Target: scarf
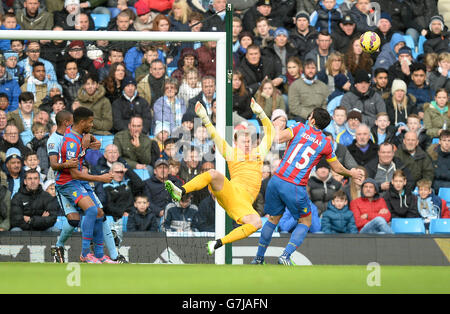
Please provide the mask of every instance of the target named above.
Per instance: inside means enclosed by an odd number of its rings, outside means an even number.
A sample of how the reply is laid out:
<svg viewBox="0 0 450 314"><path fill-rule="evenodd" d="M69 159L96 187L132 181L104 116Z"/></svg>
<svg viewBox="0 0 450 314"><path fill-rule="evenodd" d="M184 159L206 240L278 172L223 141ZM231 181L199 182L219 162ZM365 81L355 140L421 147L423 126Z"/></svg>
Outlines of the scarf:
<svg viewBox="0 0 450 314"><path fill-rule="evenodd" d="M65 80L66 80L72 83L73 85L74 83L74 82L78 81L80 77L80 75L78 72L77 75L74 79L69 78L66 73L64 76Z"/></svg>
<svg viewBox="0 0 450 314"><path fill-rule="evenodd" d="M40 86L45 84L47 88L47 92L51 91L50 90L50 85L48 79L48 78L46 75L44 81L41 81L37 79L32 75L28 77L27 82L27 91L33 93L35 97L35 102L36 100L36 86Z"/></svg>
<svg viewBox="0 0 450 314"><path fill-rule="evenodd" d="M179 98L177 97L176 96L173 103L166 97L168 96L164 96L163 100L164 104L168 103L171 109L172 115L173 113L175 123L175 127L181 126L182 122L182 118L184 113L182 110L181 102Z"/></svg>
<svg viewBox="0 0 450 314"><path fill-rule="evenodd" d="M162 78L158 79L155 78L151 75L149 75L149 77L148 81L150 89L152 93L152 103L158 99L163 96L164 92L164 87L165 77L163 76Z"/></svg>
<svg viewBox="0 0 450 314"><path fill-rule="evenodd" d="M122 93L125 99L127 99L131 104L130 103L131 110L133 110L134 104L133 105L133 101L137 96L137 90L133 93L135 94L131 97L128 97L125 92L126 91L122 91Z"/></svg>
<svg viewBox="0 0 450 314"><path fill-rule="evenodd" d="M440 211L438 207L434 205L430 197L423 199L419 197L418 200L418 210L421 216L424 218L432 219L439 218L439 211Z"/></svg>
<svg viewBox="0 0 450 314"><path fill-rule="evenodd" d="M311 86L313 83L314 85L314 83L317 78L317 76L315 76L312 80L305 78L307 77L303 74L302 73L301 77L307 85Z"/></svg>
<svg viewBox="0 0 450 314"><path fill-rule="evenodd" d="M443 115L448 112L448 106L446 106L442 109L439 107L435 101L432 101L431 104L441 115Z"/></svg>

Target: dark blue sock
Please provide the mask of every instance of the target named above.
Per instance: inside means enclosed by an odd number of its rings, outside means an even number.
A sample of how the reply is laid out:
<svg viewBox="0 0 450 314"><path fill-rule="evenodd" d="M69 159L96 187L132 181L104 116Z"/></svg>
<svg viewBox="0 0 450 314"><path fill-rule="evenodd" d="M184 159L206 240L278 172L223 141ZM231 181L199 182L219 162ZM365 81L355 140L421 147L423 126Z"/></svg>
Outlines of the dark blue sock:
<svg viewBox="0 0 450 314"><path fill-rule="evenodd" d="M262 228L257 251L256 257L262 260L264 256L267 248L269 245L271 241L273 233L277 225L274 224L269 221L267 221Z"/></svg>
<svg viewBox="0 0 450 314"><path fill-rule="evenodd" d="M94 253L95 257L100 258L104 256L104 252L103 247L104 247L103 240L103 217L95 219L94 232L93 240L94 244Z"/></svg>
<svg viewBox="0 0 450 314"><path fill-rule="evenodd" d="M289 257L302 243L307 234L307 233L309 229L310 228L303 224L298 224L292 233L291 237L288 244L285 249L282 255Z"/></svg>
<svg viewBox="0 0 450 314"><path fill-rule="evenodd" d="M90 244L93 239L94 232L94 228L97 214L97 208L96 206L92 206L87 209L84 213L84 217L81 225L82 237L82 256L85 257L90 251Z"/></svg>

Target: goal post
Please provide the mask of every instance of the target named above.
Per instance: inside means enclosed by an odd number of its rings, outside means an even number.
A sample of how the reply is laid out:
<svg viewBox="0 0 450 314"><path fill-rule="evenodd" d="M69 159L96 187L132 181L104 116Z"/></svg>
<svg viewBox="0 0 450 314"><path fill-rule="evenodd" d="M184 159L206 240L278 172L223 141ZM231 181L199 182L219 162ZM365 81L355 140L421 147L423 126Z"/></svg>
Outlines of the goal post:
<svg viewBox="0 0 450 314"><path fill-rule="evenodd" d="M232 106L232 102L227 100L227 37L226 32L151 32L109 31L63 31L41 30L0 30L0 39L33 40L81 40L94 41L98 40L119 41L180 41L184 42L191 41L217 41L216 54L216 85L217 117L227 117L227 106ZM222 238L225 234L226 215L224 210L218 205L216 200L215 218L215 234L216 238ZM216 151L216 169L222 173L226 173L226 164L225 159ZM216 119L216 128L220 134L226 134L226 127L227 123L226 119ZM216 251L215 258L215 264L225 264L225 250L221 250ZM228 6L227 10L232 9Z"/></svg>

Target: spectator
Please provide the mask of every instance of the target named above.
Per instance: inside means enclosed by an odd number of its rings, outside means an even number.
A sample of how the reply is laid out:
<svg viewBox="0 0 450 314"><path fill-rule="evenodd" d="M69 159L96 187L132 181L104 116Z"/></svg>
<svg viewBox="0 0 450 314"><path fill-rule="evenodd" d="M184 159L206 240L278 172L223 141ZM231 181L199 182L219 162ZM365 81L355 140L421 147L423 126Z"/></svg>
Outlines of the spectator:
<svg viewBox="0 0 450 314"><path fill-rule="evenodd" d="M311 59L315 61L317 65L317 73L326 68L326 64L328 59L330 55L334 50L332 46L333 41L331 36L329 32L325 30L319 31L316 41L316 47L314 48L305 55L305 60Z"/></svg>
<svg viewBox="0 0 450 314"><path fill-rule="evenodd" d="M445 26L443 17L441 15L437 15L430 18L429 31L427 31L426 40L423 46L424 53L435 53L450 52L448 47L450 43L449 38L448 28Z"/></svg>
<svg viewBox="0 0 450 314"><path fill-rule="evenodd" d="M311 14L310 19L311 25L315 27L319 31L323 30L327 30L331 34L337 30L338 24L341 20L342 16L338 6L335 0L322 0L318 2L316 11Z"/></svg>
<svg viewBox="0 0 450 314"><path fill-rule="evenodd" d="M191 146L188 150L184 151L184 160L182 160L180 170L180 175L181 179L185 182L189 181L197 175L201 173L201 155L199 151L195 146Z"/></svg>
<svg viewBox="0 0 450 314"><path fill-rule="evenodd" d="M356 28L359 33L363 33L367 31L375 31L376 27L371 20L369 16L371 8L369 0L357 0L350 10L349 14L351 15L356 24Z"/></svg>
<svg viewBox="0 0 450 314"><path fill-rule="evenodd" d="M56 231L60 230L54 227L57 218L58 206L57 200L48 193L43 190L40 184L39 173L35 170L28 170L24 176L23 186L19 190L13 197L11 201L11 231Z"/></svg>
<svg viewBox="0 0 450 314"><path fill-rule="evenodd" d="M411 72L410 67L414 61L412 55L412 50L408 47L401 47L398 52L398 57L397 61L392 64L388 69L389 77L389 82L393 82L396 78L402 80L408 85L410 81L410 76Z"/></svg>
<svg viewBox="0 0 450 314"><path fill-rule="evenodd" d="M198 70L195 68L193 68L184 73L179 90L178 95L184 100L185 104L189 104L189 100L197 96L201 93L202 89L202 85L199 74Z"/></svg>
<svg viewBox="0 0 450 314"><path fill-rule="evenodd" d="M164 62L158 59L151 62L148 74L141 79L138 84L138 91L139 95L145 99L149 103L151 108L153 109L153 105L156 100L163 96L164 92L164 84L166 76L166 68Z"/></svg>
<svg viewBox="0 0 450 314"><path fill-rule="evenodd" d="M20 61L26 58L27 57L25 53L25 41L23 40L11 39L11 51L12 51L18 54L17 62L18 61Z"/></svg>
<svg viewBox="0 0 450 314"><path fill-rule="evenodd" d="M367 163L366 168L368 172L368 177L374 179L377 184L379 188L378 190L382 192L389 190L390 183L392 180L393 175L396 170L403 170L406 176L408 188L414 188L415 181L413 177L408 169L405 165L399 158L395 156L394 145L390 143L385 142L379 146L378 151L377 157L374 158Z"/></svg>
<svg viewBox="0 0 450 314"><path fill-rule="evenodd" d="M152 210L149 200L149 198L144 194L135 196L134 201L134 208L131 212L127 221L127 232L146 231L158 231L159 219L155 215Z"/></svg>
<svg viewBox="0 0 450 314"><path fill-rule="evenodd" d="M11 192L8 190L6 186L2 185L0 185L0 232L4 231L8 231L10 228L10 220L11 200Z"/></svg>
<svg viewBox="0 0 450 314"><path fill-rule="evenodd" d="M155 125L154 131L155 137L154 136L154 140L158 145L160 153L164 150L164 144L166 140L170 137L171 130L170 129L170 124L169 122L165 122L157 121Z"/></svg>
<svg viewBox="0 0 450 314"><path fill-rule="evenodd" d="M371 133L374 144L380 145L385 142L393 143L395 137L396 129L394 126L390 125L390 120L388 114L383 112L378 113L375 121L375 125L371 129Z"/></svg>
<svg viewBox="0 0 450 314"><path fill-rule="evenodd" d="M19 97L19 108L16 110L8 113L7 116L8 124L15 125L18 129L23 142L25 139L30 140L31 130L33 123L34 118L38 111L37 110L34 105L34 95L30 92L23 92ZM25 145L29 142L24 142Z"/></svg>
<svg viewBox="0 0 450 314"><path fill-rule="evenodd" d="M442 199L433 192L432 187L432 182L428 180L421 180L417 182L418 193L417 202L417 206L420 217L422 217L424 221L426 228L429 229L429 224L432 219L446 218L450 218L450 212L446 201Z"/></svg>
<svg viewBox="0 0 450 314"><path fill-rule="evenodd" d="M340 106L335 109L334 110L332 114L332 119L330 123L325 129L325 131L329 132L335 140L336 139L337 139L338 134L345 130L345 124L347 121L347 110L343 107Z"/></svg>
<svg viewBox="0 0 450 314"><path fill-rule="evenodd" d="M144 188L144 184L137 174L131 169L127 169L124 164L115 161L111 166L111 172L113 176L113 180L109 183L97 183L95 191L104 206L103 208L105 215L113 216L112 217L114 221L111 225L111 228L117 232L119 238L123 239L123 232L122 228L123 224L123 217L128 217L133 210L135 196L143 192Z"/></svg>
<svg viewBox="0 0 450 314"><path fill-rule="evenodd" d="M448 93L445 89L441 88L436 91L435 100L430 103L426 103L424 106L424 118L423 120L427 135L433 138L437 138L443 130L446 130L450 125L450 111L448 111Z"/></svg>
<svg viewBox="0 0 450 314"><path fill-rule="evenodd" d="M46 74L45 67L42 62L37 61L32 66L33 70L31 75L26 78L24 83L21 87L22 92L31 92L34 96L34 108L37 109L41 105L43 100L47 95L50 89L51 83Z"/></svg>
<svg viewBox="0 0 450 314"><path fill-rule="evenodd" d="M331 142L337 158L341 163L345 167L348 169L354 168L358 166L356 162L348 150L344 145L337 143L334 139L331 134L326 131L324 131L324 135L331 140Z"/></svg>
<svg viewBox="0 0 450 314"><path fill-rule="evenodd" d="M358 70L355 77L354 83L349 92L346 93L343 97L340 104L346 108L348 112L356 108L362 113L362 122L372 127L377 115L380 112L386 112L386 106L382 98L371 86L371 75L367 72L363 70Z"/></svg>
<svg viewBox="0 0 450 314"><path fill-rule="evenodd" d="M281 109L277 109L275 110L274 110L271 116L271 120L275 130L276 134L278 134L286 128L288 117L285 111ZM287 143L278 143L275 141L273 141L271 151L276 153L279 157L280 158L284 153L287 147Z"/></svg>
<svg viewBox="0 0 450 314"><path fill-rule="evenodd" d="M201 77L207 76L211 76L215 77L216 73L216 51L217 41L208 41L203 43L201 47L197 48L195 51L198 57L198 69Z"/></svg>
<svg viewBox="0 0 450 314"><path fill-rule="evenodd" d="M157 15L157 13L150 10L150 8L145 0L139 0L141 1L137 1L134 5L135 10L136 8L136 13L137 17L133 24L134 27L136 31L151 31L153 27L153 21Z"/></svg>
<svg viewBox="0 0 450 314"><path fill-rule="evenodd" d="M321 221L321 231L325 233L351 233L353 234L358 233L358 229L356 227L354 218L353 213L348 206L348 199L346 194L341 190L334 192L333 198L328 204L326 211L322 214Z"/></svg>
<svg viewBox="0 0 450 314"><path fill-rule="evenodd" d="M0 26L0 30L19 30L21 29L20 25L17 24L17 20L15 15L13 14L15 13L7 12L2 17L2 25ZM8 39L2 39L4 40L0 40L0 51L4 52L9 50L10 46L10 40Z"/></svg>
<svg viewBox="0 0 450 314"><path fill-rule="evenodd" d="M253 35L252 33L247 31L244 31L239 33L238 38L238 42L239 46L235 53L234 51L233 54L233 63L234 67L239 67L240 64L245 57L247 50L247 49L250 45L255 44L255 40ZM257 46L264 47L266 47L269 42L272 42L273 38L273 37L269 35Z"/></svg>
<svg viewBox="0 0 450 314"><path fill-rule="evenodd" d="M352 85L351 81L350 81L349 77L343 74L339 73L334 78L334 90L328 97L328 102L327 109L330 114L334 114L333 113L336 107L340 107L340 103L342 99L342 98L350 89Z"/></svg>
<svg viewBox="0 0 450 314"><path fill-rule="evenodd" d="M421 120L419 116L414 114L410 114L407 119L407 123L406 126L402 126L397 130L395 140L394 138L394 143L398 148L403 142L404 136L407 132L411 131L416 133L419 143L419 145L425 152L433 140L426 134L426 130L422 124L421 125Z"/></svg>
<svg viewBox="0 0 450 314"><path fill-rule="evenodd" d="M5 63L0 61L0 93L6 94L8 99L9 103L8 107L4 108L5 113L16 110L18 107L18 99L21 92L18 82L14 80L12 76L6 71Z"/></svg>
<svg viewBox="0 0 450 314"><path fill-rule="evenodd" d="M183 115L182 121L182 125L174 130L171 134L172 138L176 139L176 151L178 152L188 150L191 145L192 140L194 132L194 120L196 116L195 113L188 111ZM179 156L175 159L179 160L182 158Z"/></svg>
<svg viewBox="0 0 450 314"><path fill-rule="evenodd" d="M272 114L275 110L280 109L286 112L286 105L283 97L280 91L275 87L270 79L264 79L261 84L254 96L256 101L263 109L267 116L267 117L271 118ZM250 100L248 104L249 109L252 114L247 117L243 116L244 118L248 119L252 117L253 113L250 107Z"/></svg>
<svg viewBox="0 0 450 314"><path fill-rule="evenodd" d="M64 0L64 7L60 10L53 13L53 24L60 27L64 30L76 30L75 25L80 22L81 14L85 12L86 3L91 3L87 1L80 5L80 0ZM84 15L88 18L88 24L90 24L89 30L94 30L94 22L88 13ZM100 1L90 1L95 2L102 2Z"/></svg>
<svg viewBox="0 0 450 314"><path fill-rule="evenodd" d="M416 104L418 112L424 112L423 107L425 103L429 103L433 100L435 92L431 89L429 85L426 81L426 66L421 63L414 63L410 66L411 76L411 80L408 85L407 93L415 97L416 99Z"/></svg>
<svg viewBox="0 0 450 314"><path fill-rule="evenodd" d="M133 24L135 17L134 12L129 9L125 9L119 13L116 17L115 22L113 19L109 24L107 30L110 31L135 31ZM136 41L121 41L116 44L116 46L123 50L126 56L126 52L136 45ZM132 72L132 69L128 69Z"/></svg>
<svg viewBox="0 0 450 314"><path fill-rule="evenodd" d="M183 78L187 72L194 69L198 70L198 65L199 65L197 53L193 48L184 48L181 52L180 58L179 59L177 63L178 67L172 72L171 76L172 78L176 78L179 82L181 85Z"/></svg>
<svg viewBox="0 0 450 314"><path fill-rule="evenodd" d="M9 190L11 194L11 198L18 192L23 183L24 175L22 153L16 148L12 147L7 150L6 151L4 166L4 169L6 176L8 190Z"/></svg>
<svg viewBox="0 0 450 314"><path fill-rule="evenodd" d="M350 40L356 35L356 25L351 15L347 14L343 14L343 15L335 31L332 32L332 37L335 50L343 54L346 53L350 44Z"/></svg>
<svg viewBox="0 0 450 314"><path fill-rule="evenodd" d="M356 199L361 197L362 185L364 181L368 178L367 169L361 166L356 166L355 168L359 170L361 170L364 175L362 178L355 178L357 179L350 178L349 184L345 185L343 189L343 190L346 194L349 201L350 202Z"/></svg>
<svg viewBox="0 0 450 314"><path fill-rule="evenodd" d="M327 60L325 68L321 70L318 74L318 79L328 85L330 93L330 97L333 92L334 92L336 88L335 83L335 77L340 74L344 76L343 80L349 81L353 79L351 74L347 70L346 66L344 63L344 55L338 52L332 52ZM350 84L347 85L350 86Z"/></svg>
<svg viewBox="0 0 450 314"><path fill-rule="evenodd" d="M445 88L448 94L450 91L450 52L443 52L438 55L437 66L429 72L429 76L428 78L430 86L432 90L436 91L441 88Z"/></svg>
<svg viewBox="0 0 450 314"><path fill-rule="evenodd" d="M22 30L51 30L53 26L53 15L50 13L40 8L40 0L25 0L23 6L24 8L16 11L16 16L18 24L20 25Z"/></svg>
<svg viewBox="0 0 450 314"><path fill-rule="evenodd" d="M183 196L179 202L179 205L173 202L169 203L166 207L162 224L164 231L181 232L190 232L197 231L192 229L192 225L194 217L198 210L198 206L191 204L192 196L188 194Z"/></svg>
<svg viewBox="0 0 450 314"><path fill-rule="evenodd" d="M359 37L355 37L350 40L345 56L345 64L348 70L352 76L355 76L358 70L363 70L371 74L371 71L373 64L372 58L371 58L369 53L363 51L361 45Z"/></svg>
<svg viewBox="0 0 450 314"><path fill-rule="evenodd" d="M427 151L433 162L434 170L434 174L433 189L437 192L442 187L450 187L450 130L443 130L439 136L439 143L430 145Z"/></svg>
<svg viewBox="0 0 450 314"><path fill-rule="evenodd" d="M0 110L0 139L3 138L4 134L7 124L7 116L5 112L6 111Z"/></svg>
<svg viewBox="0 0 450 314"><path fill-rule="evenodd" d="M297 49L299 57L303 62L306 58L306 54L317 46L316 40L318 35L318 33L313 26L310 26L309 21L310 15L305 11L299 11L296 15L294 20L295 24L295 28L291 32L289 36L290 40Z"/></svg>
<svg viewBox="0 0 450 314"><path fill-rule="evenodd" d="M247 52L244 60L240 64L238 70L242 73L245 80L245 84L249 90L252 95L254 95L264 78L270 78L273 82L274 86L279 87L283 82L282 74L281 73L281 69L276 68L273 62L265 57L261 56L261 52L260 47L255 45L251 45L247 48Z"/></svg>
<svg viewBox="0 0 450 314"><path fill-rule="evenodd" d="M423 56L423 63L425 64L426 68L426 81L430 86L433 90L434 90L431 86L430 77L434 70L437 68L438 64L438 54L434 53L428 53ZM440 72L436 73L438 78L440 76ZM445 84L445 79L444 82Z"/></svg>
<svg viewBox="0 0 450 314"><path fill-rule="evenodd" d="M289 210L285 209L285 211L282 216L278 224L280 232L285 233L287 232L292 233L298 223L298 222L292 215ZM317 209L317 207L309 199L308 203L311 210L312 219L311 226L308 232L313 233L317 233L321 231L321 224Z"/></svg>
<svg viewBox="0 0 450 314"><path fill-rule="evenodd" d="M389 119L393 126L398 127L399 125L406 124L407 118L409 114L419 114L416 105L416 100L414 96L407 94L407 86L405 82L399 79L395 79L392 84L391 91L390 95L386 94L384 96L387 112Z"/></svg>
<svg viewBox="0 0 450 314"><path fill-rule="evenodd" d="M251 96L248 90L245 85L244 80L242 73L237 70L234 70L233 73L232 85L233 91L233 113L244 119L250 119L253 117L253 113L250 107ZM261 106L261 102L257 101Z"/></svg>
<svg viewBox="0 0 450 314"><path fill-rule="evenodd" d="M24 171L26 172L29 170L35 170L39 173L41 186L42 185L43 185L46 179L46 172L43 171L40 166L40 161L36 152L34 151L30 151L23 157L24 165Z"/></svg>
<svg viewBox="0 0 450 314"><path fill-rule="evenodd" d="M273 4L271 0L258 0L255 5L249 8L245 13L243 17L243 30L246 31L252 32L256 26L256 22L258 18L263 17L267 18L270 26L278 27L282 25L276 25L276 21L274 21L271 14L272 12L272 6Z"/></svg>
<svg viewBox="0 0 450 314"><path fill-rule="evenodd" d="M292 57L290 57L287 62L287 69L286 78L287 82L284 85L283 95L284 94L288 94L288 90L290 85L296 80L300 78L303 71L303 66L301 60L296 56Z"/></svg>
<svg viewBox="0 0 450 314"><path fill-rule="evenodd" d="M399 158L407 168L410 172L414 181L417 182L422 179L426 179L432 181L434 176L434 170L431 159L428 155L419 145L419 142L416 131L410 131L405 133L403 141L403 144L399 147L395 153L395 156Z"/></svg>
<svg viewBox="0 0 450 314"><path fill-rule="evenodd" d="M289 110L289 118L301 122L305 122L313 109L317 107L326 108L327 102L327 98L329 94L329 88L321 81L316 78L317 70L317 66L314 60L308 58L304 65L304 72L301 78L293 82L289 88L288 98Z"/></svg>
<svg viewBox="0 0 450 314"><path fill-rule="evenodd" d="M392 85L389 83L388 74L388 70L384 68L378 68L374 71L374 75L372 85L373 89L381 96L386 93L389 93L389 88L388 86Z"/></svg>
<svg viewBox="0 0 450 314"><path fill-rule="evenodd" d="M307 187L309 192L310 200L317 206L319 217L326 210L328 202L332 200L335 192L341 189L341 183L335 180L331 174L330 167L326 161L322 158L316 166L315 171L309 178Z"/></svg>
<svg viewBox="0 0 450 314"><path fill-rule="evenodd" d="M104 87L98 81L97 73L89 73L84 78L82 87L78 91L77 97L73 103L77 102L81 106L91 109L94 113L94 117L93 126L91 130L92 134L109 135L113 125L113 121L111 103L105 96L106 92Z"/></svg>
<svg viewBox="0 0 450 314"><path fill-rule="evenodd" d="M26 52L27 58L22 59L18 64L19 67L23 68L24 72L24 76L25 78L29 77L32 73L33 69L33 65L38 61L43 63L45 68L45 72L47 76L49 81L57 81L57 77L54 66L48 61L40 58L41 49L40 42L32 41L28 43ZM36 0L29 0L34 1Z"/></svg>
<svg viewBox="0 0 450 314"><path fill-rule="evenodd" d="M372 69L373 71L380 67L387 69L392 65L398 60L398 54L399 50L405 46L406 44L405 40L402 34L398 33L394 33L388 46L386 43L382 48L381 46L381 51L377 58L375 63Z"/></svg>
<svg viewBox="0 0 450 314"><path fill-rule="evenodd" d="M107 60L104 64L104 66L98 69L99 82L100 81L104 81L108 75L110 71L111 67L112 64L117 63L123 63L124 61L124 53L120 48L116 46L112 46L107 52L107 56L108 56ZM130 76L134 76L133 75L127 68L125 74L126 77ZM148 68L146 72L147 74L148 72Z"/></svg>
<svg viewBox="0 0 450 314"><path fill-rule="evenodd" d="M123 82L126 77L126 69L124 63L115 63L111 65L110 71L107 77L101 83L105 89L105 96L111 104L113 102L122 95L123 87Z"/></svg>
<svg viewBox="0 0 450 314"><path fill-rule="evenodd" d="M144 181L145 185L145 195L147 195L148 199L151 200L154 206L152 207L151 211L159 220L164 214L164 210L171 201L171 197L165 188L165 181L170 180L176 184L181 185L182 183L173 177L168 174L168 161L164 159L160 158L155 163L154 171L154 175L148 179Z"/></svg>
<svg viewBox="0 0 450 314"><path fill-rule="evenodd" d="M66 104L70 107L75 100L77 96L78 90L82 87L84 78L84 73L79 71L78 66L75 60L68 60L65 65L64 77L59 80L59 85L60 84L63 90L64 99L66 100Z"/></svg>
<svg viewBox="0 0 450 314"><path fill-rule="evenodd" d="M209 76L204 76L201 80L201 87L202 91L198 95L194 97L189 100L189 104L186 112L190 112L195 115L195 106L197 102L200 102L205 108L211 117L212 112L213 102L215 98L215 92L216 88L215 81L215 77Z"/></svg>
<svg viewBox="0 0 450 314"><path fill-rule="evenodd" d="M201 201L198 207L198 211L195 213L192 224L192 228L196 229L200 232L215 232L215 198L213 194L208 191L209 196Z"/></svg>
<svg viewBox="0 0 450 314"><path fill-rule="evenodd" d="M195 129L194 134L194 138L192 142L192 145L197 148L200 152L200 154L199 158L206 160L213 160L214 158L214 144L213 140L209 138L206 128L204 125L198 125Z"/></svg>
<svg viewBox="0 0 450 314"><path fill-rule="evenodd" d="M384 198L388 206L388 208L391 214L391 218L415 218L420 217L417 206L417 197L413 194L411 189L406 186L407 180L405 175L402 170L398 170L394 172L392 179L389 190L385 194Z"/></svg>
<svg viewBox="0 0 450 314"><path fill-rule="evenodd" d="M362 185L361 197L351 201L350 208L354 215L355 224L360 233L381 233L388 234L393 233L388 223L390 222L391 216L390 212L384 199L380 196L377 184L373 179L366 179Z"/></svg>
<svg viewBox="0 0 450 314"><path fill-rule="evenodd" d="M178 80L174 78L168 78L164 84L164 95L155 101L153 108L154 113L154 117L155 123L159 121L160 123L166 122L170 124L170 132L177 127L181 126L183 114L186 112L186 105L183 99L178 96L178 89L179 87Z"/></svg>
<svg viewBox="0 0 450 314"><path fill-rule="evenodd" d="M349 14L350 11L353 6L356 2L356 0L343 0L339 6L339 8L343 15ZM314 0L310 0L310 2L314 2Z"/></svg>
<svg viewBox="0 0 450 314"><path fill-rule="evenodd" d="M43 110L50 114L50 118L53 125L56 125L56 114L62 110L66 110L66 106L64 100L64 98L60 95L56 95L51 98L51 107L49 110L46 105L45 108L42 104L40 107L40 110Z"/></svg>
<svg viewBox="0 0 450 314"><path fill-rule="evenodd" d="M131 169L146 169L151 173L155 161L159 155L159 150L156 146L156 143L147 136L142 133L143 127L143 120L140 116L135 116L130 119L128 126L128 129L116 133L114 137L114 143L117 147L119 151L119 156L123 157Z"/></svg>
<svg viewBox="0 0 450 314"><path fill-rule="evenodd" d="M27 145L30 150L36 154L36 158L40 169L39 172L43 174L43 179L45 179L47 175L49 168L49 158L47 152L47 141L49 138L49 134L47 134L47 130L46 126L39 122L35 122L32 127L32 133L34 137L32 139ZM24 157L25 164L26 166L26 158L29 154Z"/></svg>
<svg viewBox="0 0 450 314"><path fill-rule="evenodd" d="M253 37L252 35L253 41L253 43L261 47L263 43L264 43L272 38L275 30L276 28L272 26L269 25L269 22L267 18L263 16L260 17L256 19L256 26L253 31L254 35ZM253 33L250 31L242 31L241 29L241 31L238 38L242 38L241 34L247 34L249 35Z"/></svg>
<svg viewBox="0 0 450 314"><path fill-rule="evenodd" d="M202 31L217 32L223 32L226 30L225 23L225 12L227 1L225 0L213 0L211 5L205 14L205 21L203 22Z"/></svg>
<svg viewBox="0 0 450 314"><path fill-rule="evenodd" d="M153 60L159 59L163 59L163 51L159 50L157 46L153 45L142 44L142 41L139 47L135 47L129 50L127 54L127 62L124 63L129 67L132 67L126 63L137 62L137 60L142 60L142 61L133 74L127 70L127 76L134 76L138 82L149 73L150 65ZM136 51L139 48L144 51L143 55L144 56L140 57L140 52ZM134 55L133 51L136 52Z"/></svg>
<svg viewBox="0 0 450 314"><path fill-rule="evenodd" d="M0 67L3 63L4 64L6 72L10 75L10 79L15 81L19 86L23 84L24 80L24 71L22 67L18 66L19 57L18 53L15 52L11 50L8 50L3 53L4 59L5 57L5 62L0 62ZM8 77L6 77L1 76L0 81L4 83L4 80ZM0 84L0 91L2 88L3 83L1 86ZM12 96L11 99L13 99ZM6 82L8 81L7 79Z"/></svg>
<svg viewBox="0 0 450 314"><path fill-rule="evenodd" d="M143 134L149 134L152 120L151 112L149 104L144 98L140 97L137 91L137 82L131 77L125 77L122 83L122 95L112 103L113 128L115 132L126 130L132 116L140 116L143 121Z"/></svg>
<svg viewBox="0 0 450 314"><path fill-rule="evenodd" d="M110 172L111 167L113 163L118 162L119 162L124 165L128 170L129 166L124 158L120 156L118 147L114 144L110 144L105 147L105 148L103 156L101 156L98 160L97 165L93 167L92 172L93 174L97 175L101 175L107 172Z"/></svg>
<svg viewBox="0 0 450 314"><path fill-rule="evenodd" d="M374 144L370 137L370 129L366 124L362 124L357 127L355 135L355 139L352 144L347 147L349 151L359 166L366 166L371 160L375 158L378 150L378 145Z"/></svg>
<svg viewBox="0 0 450 314"><path fill-rule="evenodd" d="M344 146L349 146L353 143L356 138L356 131L359 126L362 122L362 117L361 113L357 110L352 110L348 115L343 129L338 134L337 133L335 138L337 143ZM341 107L345 109L345 108L341 106Z"/></svg>
<svg viewBox="0 0 450 314"><path fill-rule="evenodd" d="M377 25L375 32L379 35L381 43L380 44L380 48L382 48L385 44L390 42L394 33L394 31L392 25L392 19L390 14L386 12L381 12Z"/></svg>

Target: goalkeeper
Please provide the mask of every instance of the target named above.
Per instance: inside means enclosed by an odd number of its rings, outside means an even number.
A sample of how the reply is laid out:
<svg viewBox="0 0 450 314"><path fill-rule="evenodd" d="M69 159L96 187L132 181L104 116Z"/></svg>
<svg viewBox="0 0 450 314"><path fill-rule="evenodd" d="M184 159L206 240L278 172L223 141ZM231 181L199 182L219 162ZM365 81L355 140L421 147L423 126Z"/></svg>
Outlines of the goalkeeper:
<svg viewBox="0 0 450 314"><path fill-rule="evenodd" d="M262 225L261 218L252 205L259 192L262 180L262 166L266 155L269 151L275 134L273 125L260 106L252 98L251 105L252 110L262 122L265 135L258 147L252 148L251 134L248 129L236 131L234 135L235 147L233 148L219 135L210 120L205 109L198 101L195 107L195 112L202 120L210 137L214 140L216 147L228 163L231 178L229 181L222 173L212 169L195 177L180 188L176 186L170 181L166 181L166 189L175 201L179 201L183 195L200 190L207 186L212 192L220 205L234 221L241 225L222 238L207 243L208 254L212 255L215 250L226 244L246 238L259 229Z"/></svg>

